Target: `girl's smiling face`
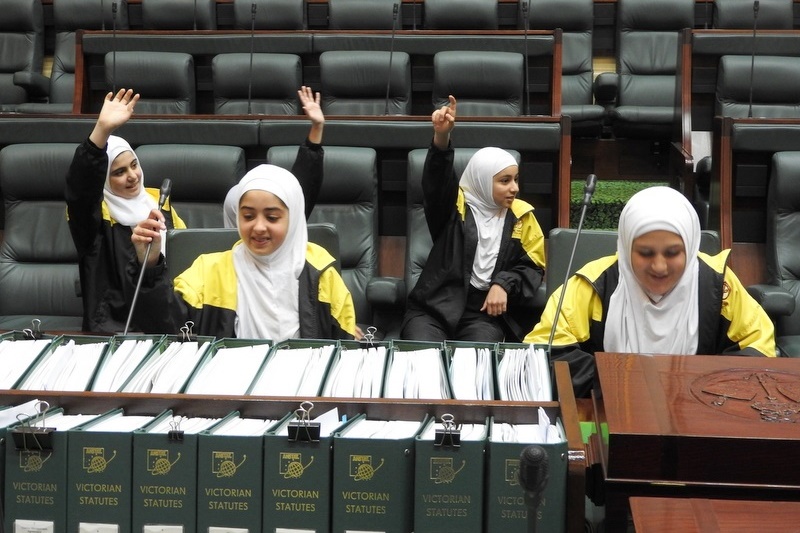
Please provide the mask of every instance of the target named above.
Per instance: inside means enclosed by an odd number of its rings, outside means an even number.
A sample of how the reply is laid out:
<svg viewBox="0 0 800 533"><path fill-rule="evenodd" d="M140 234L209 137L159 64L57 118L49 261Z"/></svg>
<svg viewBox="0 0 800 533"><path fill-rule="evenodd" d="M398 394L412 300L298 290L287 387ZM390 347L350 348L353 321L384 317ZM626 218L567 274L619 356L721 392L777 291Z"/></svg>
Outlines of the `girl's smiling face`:
<svg viewBox="0 0 800 533"><path fill-rule="evenodd" d="M265 256L272 254L282 245L287 235L289 226L289 211L285 204L274 194L261 190L250 190L241 197L239 205L239 233L244 243L253 254Z"/></svg>

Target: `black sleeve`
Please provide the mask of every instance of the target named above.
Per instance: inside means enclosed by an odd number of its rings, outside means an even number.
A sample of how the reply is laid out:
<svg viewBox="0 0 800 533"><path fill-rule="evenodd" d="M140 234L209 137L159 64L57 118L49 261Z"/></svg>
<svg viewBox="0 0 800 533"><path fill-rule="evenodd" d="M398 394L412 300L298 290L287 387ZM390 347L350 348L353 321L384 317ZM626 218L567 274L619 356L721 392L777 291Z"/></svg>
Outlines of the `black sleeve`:
<svg viewBox="0 0 800 533"><path fill-rule="evenodd" d="M551 347L550 359L551 363L557 361L567 361L570 371L574 392L576 397L587 398L591 396L591 392L593 388L599 389L599 384L597 381L595 357L591 354L582 350L576 345Z"/></svg>
<svg viewBox="0 0 800 533"><path fill-rule="evenodd" d="M292 172L298 180L304 193L305 203L305 210L306 220L309 217L316 203L322 184L324 175L323 166L324 150L321 144L313 143L307 139L299 148L296 158L292 168Z"/></svg>
<svg viewBox="0 0 800 533"><path fill-rule="evenodd" d="M97 148L88 138L77 147L67 174L66 181L65 194L70 231L79 256L83 257L91 250L97 236L100 232L102 223L102 211L103 191L108 165L107 155L104 148Z"/></svg>
<svg viewBox="0 0 800 533"><path fill-rule="evenodd" d="M181 328L190 320L198 323L193 315L192 310L174 290L167 273L165 257L161 255L158 262L155 266L145 269L139 293L135 303L132 322L145 333L179 334ZM141 270L141 266L135 258L127 264L126 273L127 293L133 295Z"/></svg>
<svg viewBox="0 0 800 533"><path fill-rule="evenodd" d="M453 213L457 208L456 203L458 196L458 181L454 171L454 151L451 145L445 150L440 150L431 143L425 162L421 181L426 221L433 241L435 241L446 226Z"/></svg>

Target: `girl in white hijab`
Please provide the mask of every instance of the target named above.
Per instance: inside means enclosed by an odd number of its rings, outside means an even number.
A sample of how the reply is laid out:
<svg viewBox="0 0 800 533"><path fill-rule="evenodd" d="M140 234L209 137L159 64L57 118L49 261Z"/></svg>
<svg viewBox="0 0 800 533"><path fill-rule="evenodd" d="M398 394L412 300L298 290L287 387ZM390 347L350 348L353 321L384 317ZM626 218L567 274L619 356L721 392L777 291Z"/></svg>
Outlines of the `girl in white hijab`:
<svg viewBox="0 0 800 533"><path fill-rule="evenodd" d="M695 210L683 194L669 187L650 187L633 195L620 215L618 233L619 282L610 300L606 327L605 348L612 352L637 353L696 354L698 338L698 254L700 243L700 224ZM638 280L632 265L632 249L635 240L645 234L660 230L679 235L684 245L685 266L677 284L665 294L653 294Z"/></svg>

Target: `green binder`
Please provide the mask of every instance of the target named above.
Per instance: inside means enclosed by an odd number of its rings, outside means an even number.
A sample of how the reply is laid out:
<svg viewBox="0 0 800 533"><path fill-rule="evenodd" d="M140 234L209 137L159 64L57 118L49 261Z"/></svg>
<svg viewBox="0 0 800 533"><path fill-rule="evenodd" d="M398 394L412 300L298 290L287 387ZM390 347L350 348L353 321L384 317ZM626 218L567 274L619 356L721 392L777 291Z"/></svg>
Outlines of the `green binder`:
<svg viewBox="0 0 800 533"><path fill-rule="evenodd" d="M266 353L264 360L268 357L272 344L272 340L262 339L221 338L214 341L198 363L182 389L182 393L192 394L189 390L199 374L206 365L210 363L221 349L247 347L259 345L264 345ZM245 394L252 385L252 380L246 388L240 392L226 392L223 394L240 395ZM263 367L263 359L258 368Z"/></svg>
<svg viewBox="0 0 800 533"><path fill-rule="evenodd" d="M68 432L69 448L67 462L68 487L67 494L67 531L79 531L80 523L112 524L117 526L119 533L131 532L132 461L133 431L149 422L153 417L124 417L122 409L116 409ZM126 420L129 428L115 431L93 430L98 424L116 418L122 428Z"/></svg>
<svg viewBox="0 0 800 533"><path fill-rule="evenodd" d="M415 440L414 521L414 533L483 533L484 457L489 425L488 420L483 424L480 439L469 438L465 440L461 428L438 423L432 418ZM435 425L436 431L431 435Z"/></svg>
<svg viewBox="0 0 800 533"><path fill-rule="evenodd" d="M153 433L152 430L167 417L172 418L172 410L167 410L158 416L153 423L142 429L135 431L133 435L133 469L132 532L154 533L160 530L160 526L180 526L185 533L196 532L197 496L197 450L198 434L182 432L177 422L173 431L166 433Z"/></svg>
<svg viewBox="0 0 800 533"><path fill-rule="evenodd" d="M251 533L261 532L263 483L263 455L264 435L222 434L216 433L229 424L240 418L238 412L233 412L213 427L201 432L198 437L198 455L197 478L198 501L197 506L197 532L208 532L210 527L247 529Z"/></svg>
<svg viewBox="0 0 800 533"><path fill-rule="evenodd" d="M365 419L364 415L360 415L334 436L333 457L333 478L332 529L333 533L343 533L353 531L378 531L386 533L409 533L413 530L414 514L414 439L427 422L427 417L417 427L413 435L399 438L352 438L347 435Z"/></svg>
<svg viewBox="0 0 800 533"><path fill-rule="evenodd" d="M392 340L390 350L388 354L384 379L383 396L386 397L389 388L388 383L390 376L392 366L396 352L409 352L430 349L436 350L440 359L442 371L441 380L443 381L444 399L453 399L452 387L449 378L446 358L443 343L438 342L399 340ZM439 399L437 398L426 398L429 399Z"/></svg>
<svg viewBox="0 0 800 533"><path fill-rule="evenodd" d="M518 481L519 458L522 450L531 443L498 442L493 436L495 422L493 417L490 424L487 464L487 478L485 498L486 518L486 531L509 533L526 533L528 529L528 508L525 503L524 492ZM563 533L565 529L567 463L567 442L540 445L546 450L548 458L548 480L538 512L537 531L552 533ZM535 411L532 407L532 418Z"/></svg>

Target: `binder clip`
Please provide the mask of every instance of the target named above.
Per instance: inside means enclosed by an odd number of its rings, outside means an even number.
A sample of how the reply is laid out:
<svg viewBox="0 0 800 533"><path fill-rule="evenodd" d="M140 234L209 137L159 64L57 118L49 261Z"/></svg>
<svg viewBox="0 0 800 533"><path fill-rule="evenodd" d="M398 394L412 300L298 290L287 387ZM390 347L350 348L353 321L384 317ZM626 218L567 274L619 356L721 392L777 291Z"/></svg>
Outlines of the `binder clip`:
<svg viewBox="0 0 800 533"><path fill-rule="evenodd" d="M23 333L26 339L31 340L38 340L43 338L43 333L40 328L41 324L41 319L34 319L31 321L32 327L23 329Z"/></svg>
<svg viewBox="0 0 800 533"><path fill-rule="evenodd" d="M313 403L309 401L305 401L300 404L300 408L295 411L297 419L289 422L288 427L288 442L320 442L321 423L310 420L310 413L313 408Z"/></svg>
<svg viewBox="0 0 800 533"><path fill-rule="evenodd" d="M38 412L34 417L27 417L22 413L18 414L17 418L22 424L12 430L12 437L17 450L29 450L52 451L53 447L53 435L55 428L45 426L46 418L46 412L50 406L48 402L44 401L39 401L36 405ZM39 422L41 422L41 426L38 426Z"/></svg>
<svg viewBox="0 0 800 533"><path fill-rule="evenodd" d="M171 429L169 430L167 435L169 441L174 442L182 442L184 439L184 431L180 429L181 417L173 417L169 424Z"/></svg>
<svg viewBox="0 0 800 533"><path fill-rule="evenodd" d="M178 342L197 342L197 337L193 331L194 321L187 321L184 326L180 327L180 334L177 339Z"/></svg>
<svg viewBox="0 0 800 533"><path fill-rule="evenodd" d="M443 414L441 418L442 422L441 427L437 427L435 430L434 441L434 447L446 446L456 448L460 447L460 426L455 425L453 415L449 414Z"/></svg>
<svg viewBox="0 0 800 533"><path fill-rule="evenodd" d="M361 342L366 345L367 348L372 348L374 345L374 341L375 333L377 332L377 328L374 326L368 326L364 334Z"/></svg>

